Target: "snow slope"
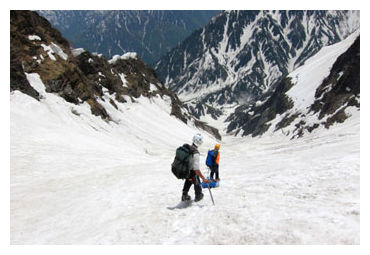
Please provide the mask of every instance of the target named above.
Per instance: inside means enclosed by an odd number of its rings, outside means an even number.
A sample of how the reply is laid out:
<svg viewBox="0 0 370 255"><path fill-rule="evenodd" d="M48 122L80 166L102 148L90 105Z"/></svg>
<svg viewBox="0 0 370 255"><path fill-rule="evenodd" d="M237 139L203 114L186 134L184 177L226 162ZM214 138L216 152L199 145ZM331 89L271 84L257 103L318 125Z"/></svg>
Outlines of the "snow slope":
<svg viewBox="0 0 370 255"><path fill-rule="evenodd" d="M332 45L323 47L318 53L306 61L304 65L298 68L287 76L291 77L294 85L288 92L287 95L293 99L295 109L303 112L313 104L315 100L315 92L322 82L330 73L331 68L339 56L345 52L354 42L360 34L359 29L342 41Z"/></svg>
<svg viewBox="0 0 370 255"><path fill-rule="evenodd" d="M298 68L288 75L292 80L293 86L286 94L292 101L295 107L276 117L271 123L272 124L269 129L269 133L274 132L277 123L279 123L284 117L295 114L300 115L286 129L285 127L283 133L294 133L296 130L296 126L303 120L307 125L311 126L317 123L325 123L324 121L335 114L325 116L325 118L319 120L319 113L315 113L311 112L311 107L317 98L314 97L317 90L322 83L329 75L333 65L340 55L350 48L360 34L359 29L342 41L332 45L323 47L319 52L306 61L304 65ZM350 107L345 111L348 116L352 115L354 111L360 110L354 107ZM331 90L333 88L328 86L327 90ZM347 103L343 103L342 107L345 107ZM308 131L306 130L302 132L308 133ZM337 111L342 109L340 107ZM360 100L358 97L356 100Z"/></svg>
<svg viewBox="0 0 370 255"><path fill-rule="evenodd" d="M219 188L212 190L215 206L211 202L208 190L204 190L205 196L203 200L185 209L172 208L178 206L182 188L182 181L176 179L170 171L175 149L183 143L190 141L194 133L200 132L169 115L169 102L165 99L157 98L151 99L141 98L135 103L121 104L117 102L118 110L108 104L104 105L115 122L108 123L91 114L88 105L77 106L68 103L59 97L45 92L38 74L27 74L27 78L35 89L45 97L40 102L17 91L10 93L10 244L360 244L360 113L356 110L349 120L328 130L320 129L313 133L292 141L278 134L268 135L258 139L226 137L222 141L220 175L222 182ZM216 141L204 133L205 143L200 149L203 174L207 173L204 163L206 152ZM189 195L195 196L192 188Z"/></svg>

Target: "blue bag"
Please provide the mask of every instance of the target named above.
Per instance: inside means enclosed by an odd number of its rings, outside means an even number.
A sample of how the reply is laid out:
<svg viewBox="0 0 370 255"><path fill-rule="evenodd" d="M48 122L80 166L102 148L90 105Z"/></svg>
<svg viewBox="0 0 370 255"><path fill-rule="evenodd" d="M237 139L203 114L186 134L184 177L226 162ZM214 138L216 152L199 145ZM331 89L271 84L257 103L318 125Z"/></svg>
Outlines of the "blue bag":
<svg viewBox="0 0 370 255"><path fill-rule="evenodd" d="M209 150L207 156L206 160L206 164L208 167L212 167L214 165L215 161L215 159L214 150Z"/></svg>

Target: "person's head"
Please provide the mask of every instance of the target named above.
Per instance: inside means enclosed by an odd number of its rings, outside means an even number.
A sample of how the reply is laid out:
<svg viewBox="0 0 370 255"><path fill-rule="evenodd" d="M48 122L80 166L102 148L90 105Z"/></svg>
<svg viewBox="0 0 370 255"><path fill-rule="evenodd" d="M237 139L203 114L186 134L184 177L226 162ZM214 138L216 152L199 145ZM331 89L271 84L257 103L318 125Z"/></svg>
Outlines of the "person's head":
<svg viewBox="0 0 370 255"><path fill-rule="evenodd" d="M219 150L220 149L220 145L221 144L217 143L214 148L215 150Z"/></svg>
<svg viewBox="0 0 370 255"><path fill-rule="evenodd" d="M199 147L203 142L203 138L201 134L199 133L198 133L194 135L193 140L193 144L197 147Z"/></svg>

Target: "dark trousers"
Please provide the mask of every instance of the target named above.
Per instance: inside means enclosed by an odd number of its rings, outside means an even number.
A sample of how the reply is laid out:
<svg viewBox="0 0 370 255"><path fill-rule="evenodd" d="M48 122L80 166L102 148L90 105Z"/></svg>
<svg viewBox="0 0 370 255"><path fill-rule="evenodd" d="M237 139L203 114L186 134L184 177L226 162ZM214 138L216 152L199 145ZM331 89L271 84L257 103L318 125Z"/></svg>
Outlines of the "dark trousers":
<svg viewBox="0 0 370 255"><path fill-rule="evenodd" d="M192 184L194 184L195 197L201 194L202 193L202 189L200 180L199 176L196 175L194 171L191 171L189 178L185 180L183 188L183 194L187 195L190 189Z"/></svg>
<svg viewBox="0 0 370 255"><path fill-rule="evenodd" d="M210 178L213 179L213 176L216 175L216 179L219 179L219 166L217 165L210 168L211 171L210 174Z"/></svg>

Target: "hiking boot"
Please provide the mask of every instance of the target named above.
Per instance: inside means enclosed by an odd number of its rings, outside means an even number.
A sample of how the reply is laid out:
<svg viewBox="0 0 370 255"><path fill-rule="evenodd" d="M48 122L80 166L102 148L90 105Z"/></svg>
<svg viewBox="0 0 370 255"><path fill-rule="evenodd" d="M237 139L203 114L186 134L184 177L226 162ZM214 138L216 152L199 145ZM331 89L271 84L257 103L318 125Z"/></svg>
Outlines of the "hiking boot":
<svg viewBox="0 0 370 255"><path fill-rule="evenodd" d="M181 200L183 201L187 201L191 200L191 196L187 195L188 194L183 194Z"/></svg>
<svg viewBox="0 0 370 255"><path fill-rule="evenodd" d="M197 194L194 200L196 202L197 202L203 199L204 196L203 193L200 193L198 196Z"/></svg>

